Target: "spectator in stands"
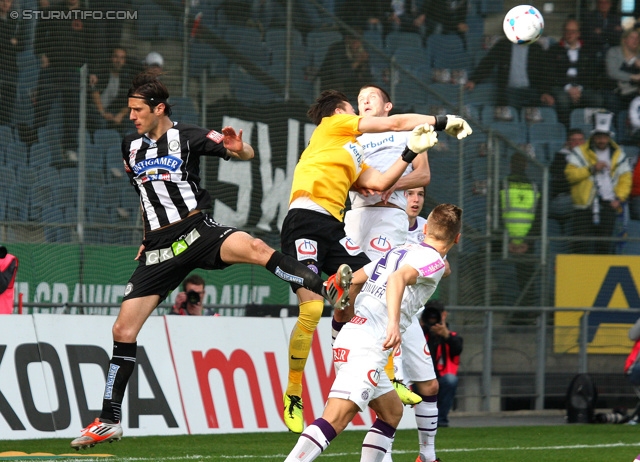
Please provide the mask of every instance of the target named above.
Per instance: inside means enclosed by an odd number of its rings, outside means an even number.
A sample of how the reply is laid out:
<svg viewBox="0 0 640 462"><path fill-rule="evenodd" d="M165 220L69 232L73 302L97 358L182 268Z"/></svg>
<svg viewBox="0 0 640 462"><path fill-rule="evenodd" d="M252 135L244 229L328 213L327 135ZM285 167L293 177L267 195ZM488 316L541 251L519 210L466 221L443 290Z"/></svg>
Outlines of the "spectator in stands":
<svg viewBox="0 0 640 462"><path fill-rule="evenodd" d="M551 46L547 53L549 59L548 64L548 69L550 73L550 92L554 99L559 121L569 128L570 111L575 108L584 107L601 107L603 102L601 94L597 89L598 84L596 79L597 71L594 65L594 53L580 40L580 26L578 21L570 18L566 20L563 26L563 37L559 42Z"/></svg>
<svg viewBox="0 0 640 462"><path fill-rule="evenodd" d="M428 345L439 385L438 398L438 427L449 427L448 415L453 406L458 383L458 370L460 362L460 356L463 350L463 338L455 332L450 330L446 321L448 315L442 302L438 300L429 300L426 304L420 318L420 322Z"/></svg>
<svg viewBox="0 0 640 462"><path fill-rule="evenodd" d="M622 148L611 139L612 135L611 126L613 114L608 112L595 113L595 125L587 142L574 148L567 158L565 174L571 186L571 193L574 206L572 225L572 235L577 236L612 237L617 213L622 213L622 205L628 198L631 190L632 176L628 159ZM585 241L581 239L572 243L574 253L584 253L609 254L611 250L611 241Z"/></svg>
<svg viewBox="0 0 640 462"><path fill-rule="evenodd" d="M593 49L596 54L597 64L600 65L609 48L618 45L622 31L621 17L612 10L612 0L596 0L596 6L595 10L586 12L582 20L582 29L585 45Z"/></svg>
<svg viewBox="0 0 640 462"><path fill-rule="evenodd" d="M91 85L97 83L97 76L91 73L95 63L91 62L94 57L94 51L99 48L93 43L92 21L83 19L82 15L61 15L59 20L39 20L35 31L34 53L39 56L41 65L35 98L34 117L34 129L46 125L50 110L55 100L60 95L63 115L63 128L62 147L64 154L62 166L69 162L77 161L77 151L79 121L78 117L80 78L80 68L87 63L89 67ZM74 10L82 10L79 0L67 0L66 5L56 9L65 11Z"/></svg>
<svg viewBox="0 0 640 462"><path fill-rule="evenodd" d="M417 1L412 0L392 0L390 3L390 13L388 19L388 24L386 32L414 32L423 35L425 30L424 23L424 18L420 20L421 12Z"/></svg>
<svg viewBox="0 0 640 462"><path fill-rule="evenodd" d="M13 255L8 253L6 247L0 245L0 314L12 314L14 310L14 285L19 263L17 258Z"/></svg>
<svg viewBox="0 0 640 462"><path fill-rule="evenodd" d="M538 185L526 176L527 158L525 154L518 152L511 156L510 163L510 174L503 179L500 192L500 201L501 219L505 231L503 245L507 248L505 254L515 259L516 278L522 306L532 306L534 302L530 289L524 294L525 289L531 286L529 281L533 275L533 265L527 260L519 257L533 254L533 242L527 239L528 235L538 234L540 195Z"/></svg>
<svg viewBox="0 0 640 462"><path fill-rule="evenodd" d="M635 220L640 220L640 161L636 161L636 164L633 171L632 184L632 188L630 194L629 203L630 215L630 219Z"/></svg>
<svg viewBox="0 0 640 462"><path fill-rule="evenodd" d="M13 8L13 0L0 0L0 70L0 103L0 125L12 125L13 113L17 90L18 69L17 60L17 54L24 49L25 39L25 29L22 19L12 19L9 15Z"/></svg>
<svg viewBox="0 0 640 462"><path fill-rule="evenodd" d="M262 33L271 28L282 28L286 27L286 5L278 0L253 0L248 25L257 27Z"/></svg>
<svg viewBox="0 0 640 462"><path fill-rule="evenodd" d="M550 197L549 210L549 216L559 221L563 227L564 232L573 211L573 204L570 191L570 186L564 173L567 163L567 157L575 147L584 144L585 140L584 132L578 128L570 128L567 132L567 138L563 147L556 153L550 166L550 184L549 193Z"/></svg>
<svg viewBox="0 0 640 462"><path fill-rule="evenodd" d="M364 47L360 30L354 29L354 33L347 33L342 40L334 43L329 48L319 71L320 84L322 90L334 89L345 93L349 100L356 100L360 89L365 85L373 81L370 64L369 55Z"/></svg>
<svg viewBox="0 0 640 462"><path fill-rule="evenodd" d="M628 333L629 339L635 343L625 362L624 371L631 383L636 386L640 386L640 317L631 328Z"/></svg>
<svg viewBox="0 0 640 462"><path fill-rule="evenodd" d="M386 0L341 0L336 7L336 16L350 27L365 31L369 30L373 30L383 34L385 22L390 11L390 3Z"/></svg>
<svg viewBox="0 0 640 462"><path fill-rule="evenodd" d="M161 74L164 69L164 58L159 52L153 51L147 54L143 62L144 67L144 71L153 73L157 74Z"/></svg>
<svg viewBox="0 0 640 462"><path fill-rule="evenodd" d="M203 278L196 274L192 274L184 280L182 285L183 291L178 294L172 307L172 311L167 314L176 315L188 315L193 316L210 315L209 310L203 309L203 303L206 295L205 288L205 282Z"/></svg>
<svg viewBox="0 0 640 462"><path fill-rule="evenodd" d="M113 49L110 61L109 69L99 73L97 83L92 88L91 95L93 104L98 117L95 123L94 129L100 128L117 129L123 136L130 127L128 120L129 111L127 94L128 90L128 83L132 80L134 72L127 64L127 51L123 48L118 47Z"/></svg>
<svg viewBox="0 0 640 462"><path fill-rule="evenodd" d="M543 48L537 42L530 45L522 45L514 44L505 37L497 42L482 59L473 71L468 81L465 85L466 90L472 91L477 84L487 80L496 73L497 98L494 104L499 107L510 106L518 108L528 106L555 105L555 99L546 91L549 68Z"/></svg>
<svg viewBox="0 0 640 462"><path fill-rule="evenodd" d="M619 45L611 47L606 54L606 71L611 83L609 91L605 91L605 104L606 108L615 114L622 110L626 109L633 98L639 95L640 81L640 31L633 29L629 29L622 34Z"/></svg>
<svg viewBox="0 0 640 462"><path fill-rule="evenodd" d="M457 34L461 37L466 48L466 34L469 28L466 21L468 6L467 0L425 0L423 5L422 14L418 17L418 21L425 24L425 38L432 34Z"/></svg>

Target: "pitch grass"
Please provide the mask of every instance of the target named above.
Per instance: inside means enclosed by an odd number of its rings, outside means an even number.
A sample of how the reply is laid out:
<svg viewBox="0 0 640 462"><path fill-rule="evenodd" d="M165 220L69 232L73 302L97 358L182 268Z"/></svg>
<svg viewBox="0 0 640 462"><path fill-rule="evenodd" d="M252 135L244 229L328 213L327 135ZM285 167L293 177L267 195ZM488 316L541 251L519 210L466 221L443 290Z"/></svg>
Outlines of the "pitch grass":
<svg viewBox="0 0 640 462"><path fill-rule="evenodd" d="M438 456L445 462L604 462L632 462L640 452L640 426L591 424L585 425L466 428L445 428L438 431L437 440ZM77 456L39 457L35 459L23 457L5 459L0 457L0 461L68 461L103 462L108 461L127 462L142 461L171 462L191 462L195 461L230 462L246 459L264 462L283 461L297 440L297 435L289 433L266 433L147 437L124 437L122 441L111 444L103 444L77 453L69 448L69 439L17 440L0 440L0 451L21 451L26 453L77 454ZM359 461L363 431L346 431L337 438L318 460L333 462ZM393 462L414 462L417 455L417 435L415 430L401 430L396 433ZM99 454L112 454L110 458L94 457Z"/></svg>

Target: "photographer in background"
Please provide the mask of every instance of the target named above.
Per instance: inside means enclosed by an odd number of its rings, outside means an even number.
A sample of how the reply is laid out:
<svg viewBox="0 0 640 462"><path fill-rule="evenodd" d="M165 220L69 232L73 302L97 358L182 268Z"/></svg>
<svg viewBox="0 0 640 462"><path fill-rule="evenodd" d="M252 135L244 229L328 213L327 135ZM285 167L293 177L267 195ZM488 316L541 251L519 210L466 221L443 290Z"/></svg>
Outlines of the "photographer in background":
<svg viewBox="0 0 640 462"><path fill-rule="evenodd" d="M439 385L438 400L438 427L449 427L448 414L452 407L458 383L457 373L463 348L463 339L456 332L450 331L446 323L447 313L444 309L444 304L438 300L429 300L426 304L420 320L431 355Z"/></svg>
<svg viewBox="0 0 640 462"><path fill-rule="evenodd" d="M172 309L168 314L179 315L187 315L194 316L209 315L208 310L203 310L203 302L205 295L205 282L203 278L197 274L193 274L184 280L182 285L183 291L178 294Z"/></svg>

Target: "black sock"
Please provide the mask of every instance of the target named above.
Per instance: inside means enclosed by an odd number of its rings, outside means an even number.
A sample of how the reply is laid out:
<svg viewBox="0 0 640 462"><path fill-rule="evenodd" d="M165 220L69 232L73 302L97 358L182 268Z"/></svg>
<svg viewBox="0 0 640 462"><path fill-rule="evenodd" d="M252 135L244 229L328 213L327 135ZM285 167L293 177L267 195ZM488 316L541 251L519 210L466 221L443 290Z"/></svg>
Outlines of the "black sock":
<svg viewBox="0 0 640 462"><path fill-rule="evenodd" d="M126 387L130 377L135 368L137 343L126 343L114 341L112 358L109 364L109 368L107 372L107 380L104 393L102 410L100 418L114 422L120 422L121 418L121 407Z"/></svg>
<svg viewBox="0 0 640 462"><path fill-rule="evenodd" d="M322 278L306 266L289 256L283 254L276 250L267 263L265 268L284 281L297 284L322 296L323 282Z"/></svg>

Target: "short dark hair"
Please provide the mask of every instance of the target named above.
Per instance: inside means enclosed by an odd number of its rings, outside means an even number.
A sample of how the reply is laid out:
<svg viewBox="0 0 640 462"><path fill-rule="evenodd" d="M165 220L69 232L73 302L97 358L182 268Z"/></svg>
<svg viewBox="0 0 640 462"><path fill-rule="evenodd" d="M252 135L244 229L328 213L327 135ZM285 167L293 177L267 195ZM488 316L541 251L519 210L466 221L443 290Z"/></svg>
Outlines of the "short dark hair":
<svg viewBox="0 0 640 462"><path fill-rule="evenodd" d="M164 114L169 117L172 112L171 107L168 103L169 93L167 87L158 79L159 73L143 72L136 75L133 80L128 92L128 97L138 98L144 100L146 104L153 108L162 103L165 105Z"/></svg>
<svg viewBox="0 0 640 462"><path fill-rule="evenodd" d="M570 128L567 132L567 138L571 137L572 135L579 134L584 135L584 131L580 128L577 128L573 127L575 128Z"/></svg>
<svg viewBox="0 0 640 462"><path fill-rule="evenodd" d="M182 285L183 291L186 291L186 288L187 284L198 285L200 285L205 286L205 282L203 278L197 274L193 274L189 276L184 280Z"/></svg>
<svg viewBox="0 0 640 462"><path fill-rule="evenodd" d="M348 99L344 93L336 90L324 90L307 111L307 115L314 124L319 125L323 118L331 116L337 108L344 108L345 103L348 103Z"/></svg>
<svg viewBox="0 0 640 462"><path fill-rule="evenodd" d="M361 87L360 90L361 91L366 88L374 88L379 90L382 94L384 103L391 102L391 98L388 92L383 88L375 84L369 83L371 84L366 84Z"/></svg>

